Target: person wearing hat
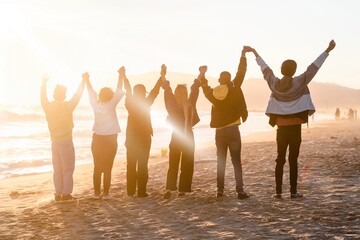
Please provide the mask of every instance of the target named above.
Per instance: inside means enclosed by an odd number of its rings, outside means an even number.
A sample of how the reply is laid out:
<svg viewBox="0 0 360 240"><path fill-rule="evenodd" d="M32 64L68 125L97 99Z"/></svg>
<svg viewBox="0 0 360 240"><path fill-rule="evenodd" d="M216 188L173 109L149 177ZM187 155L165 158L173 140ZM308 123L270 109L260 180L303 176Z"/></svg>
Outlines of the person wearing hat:
<svg viewBox="0 0 360 240"><path fill-rule="evenodd" d="M235 77L231 82L231 74L226 71L221 72L219 80L220 85L214 88L209 87L205 75L201 80L203 92L206 98L212 103L210 127L216 129L215 137L217 152L217 197L223 197L225 173L227 150L229 149L232 163L234 168L236 184L236 190L238 195L238 199L244 199L250 197L244 191L243 186L243 182L241 158L241 138L239 128L240 123L246 121L248 114L245 99L241 87L245 76L247 63L246 60L245 53L251 50L248 46L244 46L242 52L238 69Z"/></svg>
<svg viewBox="0 0 360 240"><path fill-rule="evenodd" d="M265 114L269 116L269 124L273 126L277 125L277 155L275 171L276 193L273 197L281 199L282 190L283 170L287 148L289 147L290 183L290 198L301 198L304 196L297 192L298 164L298 159L301 142L301 124L308 122L308 116L310 116L315 112L315 108L312 102L308 86L310 82L314 77L328 56L330 51L334 49L336 45L333 39L325 51L311 64L303 74L293 77L296 71L297 65L294 60L287 60L282 63L281 70L283 76L281 79L276 77L271 69L259 55L255 49L251 48L256 58L257 63L260 67L272 93Z"/></svg>

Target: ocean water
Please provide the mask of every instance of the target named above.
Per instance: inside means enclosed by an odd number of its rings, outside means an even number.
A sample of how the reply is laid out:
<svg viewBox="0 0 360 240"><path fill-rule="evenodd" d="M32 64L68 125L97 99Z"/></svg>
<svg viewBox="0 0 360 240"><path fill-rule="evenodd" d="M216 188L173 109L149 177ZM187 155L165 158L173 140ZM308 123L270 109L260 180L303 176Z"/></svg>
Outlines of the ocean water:
<svg viewBox="0 0 360 240"><path fill-rule="evenodd" d="M50 137L44 113L40 106L0 106L0 179L21 175L39 173L52 171L51 152L51 144ZM75 147L76 161L76 165L92 162L91 146L93 118L92 108L88 106L78 106L74 113L74 120L73 139ZM171 128L166 122L167 112L163 109L152 109L151 113L154 132L152 142L151 155L160 155L161 149L168 147L171 135ZM250 112L248 120L239 127L243 137L252 133L270 131L274 130L268 124L268 119L263 112ZM197 146L214 142L214 135L215 131L209 127L210 117L210 111L199 111L201 121L194 127L195 141ZM116 158L120 158L120 161L125 161L126 148L124 147L127 112L123 107L118 107L117 111L121 129L118 139L118 150ZM324 120L332 118L332 116L324 114L316 115L316 120Z"/></svg>

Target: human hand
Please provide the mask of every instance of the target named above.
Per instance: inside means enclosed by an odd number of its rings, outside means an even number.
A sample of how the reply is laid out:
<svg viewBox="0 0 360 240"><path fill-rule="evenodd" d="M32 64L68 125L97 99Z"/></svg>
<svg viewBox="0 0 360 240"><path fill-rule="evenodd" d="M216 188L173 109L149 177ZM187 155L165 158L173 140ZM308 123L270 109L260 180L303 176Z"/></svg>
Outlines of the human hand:
<svg viewBox="0 0 360 240"><path fill-rule="evenodd" d="M90 76L88 72L86 72L82 74L82 79L86 81L89 81L89 78Z"/></svg>
<svg viewBox="0 0 360 240"><path fill-rule="evenodd" d="M248 45L249 52L253 52L253 53L255 56L256 57L260 56L259 55L255 49L249 46Z"/></svg>
<svg viewBox="0 0 360 240"><path fill-rule="evenodd" d="M119 75L119 77L123 79L126 78L126 72L125 74L126 70L124 66L123 66L121 67L120 67L118 71Z"/></svg>
<svg viewBox="0 0 360 240"><path fill-rule="evenodd" d="M160 73L162 78L165 78L165 76L167 72L167 68L165 64L162 64L161 67L161 72Z"/></svg>
<svg viewBox="0 0 360 240"><path fill-rule="evenodd" d="M336 45L335 41L333 40L332 39L329 43L329 45L327 49L326 50L327 54L328 53L334 49Z"/></svg>
<svg viewBox="0 0 360 240"><path fill-rule="evenodd" d="M200 74L205 75L205 74L207 71L207 65L202 65L204 66L200 66L199 69Z"/></svg>

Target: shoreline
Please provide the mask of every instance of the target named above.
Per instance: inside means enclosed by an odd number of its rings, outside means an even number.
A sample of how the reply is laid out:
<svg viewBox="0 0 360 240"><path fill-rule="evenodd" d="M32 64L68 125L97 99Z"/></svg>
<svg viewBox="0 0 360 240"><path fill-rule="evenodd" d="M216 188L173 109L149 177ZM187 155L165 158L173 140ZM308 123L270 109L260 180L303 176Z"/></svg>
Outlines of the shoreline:
<svg viewBox="0 0 360 240"><path fill-rule="evenodd" d="M216 149L214 143L196 149L195 157L202 161L196 161L193 182L193 192L183 197L174 196L169 200L161 199L164 193L168 159L159 155L149 157L149 167L148 198L136 198L128 199L126 193L126 170L125 159L116 159L114 163L111 192L115 199L108 201L97 201L92 199L92 164L77 165L74 174L74 196L80 198L77 202L69 204L54 204L53 199L52 172L16 177L1 180L0 239L43 238L67 238L76 237L90 239L108 238L185 239L213 238L220 239L261 239L266 238L289 239L326 239L331 238L348 239L360 237L360 193L359 189L360 175L360 121L331 121L311 123L309 128L303 126L302 135L303 140L299 158L299 191L305 195L304 199L294 201L288 198L288 167L284 167L284 199L279 201L271 198L274 191L274 160L276 156L275 127L273 132L253 134L243 138L242 157L245 191L250 194L250 198L242 201L236 199L235 185L231 160L227 160L225 198L215 199L216 185Z"/></svg>

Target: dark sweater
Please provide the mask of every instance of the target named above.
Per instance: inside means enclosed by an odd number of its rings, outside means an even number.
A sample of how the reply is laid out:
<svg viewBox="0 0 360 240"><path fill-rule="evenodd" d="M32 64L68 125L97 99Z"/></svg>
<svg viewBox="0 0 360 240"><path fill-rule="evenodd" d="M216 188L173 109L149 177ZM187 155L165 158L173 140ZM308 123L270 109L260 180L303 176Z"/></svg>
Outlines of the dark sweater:
<svg viewBox="0 0 360 240"><path fill-rule="evenodd" d="M212 104L211 115L211 119L210 126L213 128L219 128L224 127L230 124L235 122L241 118L244 123L247 119L248 113L247 108L244 96L241 87L245 76L247 64L245 57L241 57L237 73L235 77L232 81L227 84L228 88L228 93L226 97L222 100L216 99L213 94L213 89L206 84L205 83L202 87L205 96Z"/></svg>
<svg viewBox="0 0 360 240"><path fill-rule="evenodd" d="M168 119L169 123L178 129L185 129L185 118L183 110L176 102L175 97L170 86L168 81L166 81L163 86L164 90L164 94L165 106L167 110L168 114ZM188 102L188 106L189 111L188 116L188 127L187 131L191 131L193 126L195 126L200 120L197 112L196 105L197 99L198 99L200 83L196 79L190 89L191 90Z"/></svg>
<svg viewBox="0 0 360 240"><path fill-rule="evenodd" d="M150 108L159 93L160 88L162 83L160 78L156 84L147 97L143 98L139 98L131 94L131 88L127 80L125 81L126 95L125 106L128 112L128 117L126 133L126 140L129 140L129 138L134 138L138 139L144 136L153 136L153 131L151 121L150 112Z"/></svg>

